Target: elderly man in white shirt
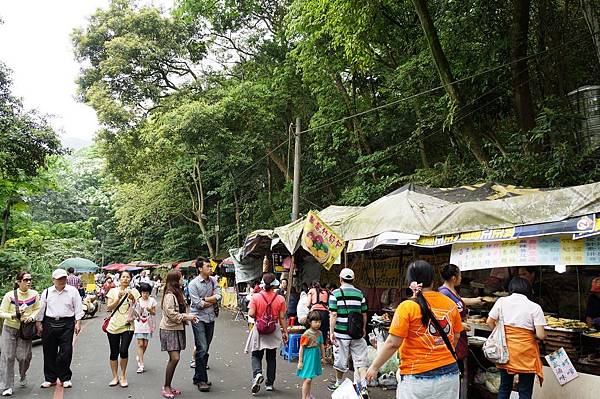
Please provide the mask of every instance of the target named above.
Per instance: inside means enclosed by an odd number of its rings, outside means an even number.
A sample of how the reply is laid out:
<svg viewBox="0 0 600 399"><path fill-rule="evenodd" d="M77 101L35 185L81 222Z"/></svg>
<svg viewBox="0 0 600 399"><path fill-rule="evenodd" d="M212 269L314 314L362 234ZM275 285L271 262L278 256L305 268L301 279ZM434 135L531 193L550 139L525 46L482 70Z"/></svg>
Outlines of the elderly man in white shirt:
<svg viewBox="0 0 600 399"><path fill-rule="evenodd" d="M41 388L48 388L56 384L58 378L64 388L72 387L71 376L72 378L71 364L73 349L72 343L74 334L79 334L81 327L81 319L84 314L81 297L77 289L67 284L67 272L62 269L56 269L52 274L53 286L47 288L42 294L40 299L41 307L36 323L38 333L42 338L44 361L44 373L45 381L41 384Z"/></svg>

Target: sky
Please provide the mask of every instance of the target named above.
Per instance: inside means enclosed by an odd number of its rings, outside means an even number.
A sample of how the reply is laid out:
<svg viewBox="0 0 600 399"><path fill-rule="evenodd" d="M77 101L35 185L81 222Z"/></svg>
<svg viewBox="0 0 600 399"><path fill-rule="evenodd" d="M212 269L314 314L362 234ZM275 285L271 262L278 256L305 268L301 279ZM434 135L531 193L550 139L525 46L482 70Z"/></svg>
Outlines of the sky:
<svg viewBox="0 0 600 399"><path fill-rule="evenodd" d="M64 145L73 148L79 148L91 143L99 126L94 110L76 99L76 82L79 66L74 58L70 36L72 29L85 26L88 17L98 8L106 8L110 0L0 0L0 18L3 22L0 26L0 60L12 70L13 94L22 98L24 104L27 109L35 108L42 113L51 115L52 124L59 134ZM149 0L144 2L170 6L174 0Z"/></svg>

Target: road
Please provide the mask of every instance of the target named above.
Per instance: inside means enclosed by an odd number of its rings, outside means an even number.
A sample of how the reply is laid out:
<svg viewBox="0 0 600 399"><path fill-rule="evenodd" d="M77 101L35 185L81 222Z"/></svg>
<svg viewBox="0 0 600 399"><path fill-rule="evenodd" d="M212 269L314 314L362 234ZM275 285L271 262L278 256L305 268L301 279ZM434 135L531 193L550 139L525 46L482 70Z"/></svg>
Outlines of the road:
<svg viewBox="0 0 600 399"><path fill-rule="evenodd" d="M135 356L136 352L135 342L131 344L128 372L129 388L113 387L108 386L111 376L108 364L108 340L100 328L105 312L100 311L95 318L83 321L81 334L76 338L72 365L73 373L73 388L64 389L60 386L42 390L39 385L43 380L42 365L42 345L34 345L32 363L28 374L29 386L23 388L15 386L13 398L59 399L66 398L109 399L161 398L161 389L164 379L165 364L168 356L161 351L157 333L149 345L145 363L147 371L142 374L136 374ZM232 313L224 309L218 318L211 350L209 377L213 384L211 392L202 394L192 383L193 370L188 366L192 355L193 339L191 331L188 326L187 349L182 352L182 359L176 371L173 385L183 391L181 398L217 397L221 399L228 399L252 397L250 391L251 381L250 356L243 351L247 330L243 321L235 321ZM300 388L301 380L295 376L296 362L291 363L278 356L275 392L265 392L263 388L256 398L300 398ZM326 387L328 378L334 377L332 367L327 366L323 375L313 383L313 394L317 398L330 398L330 393ZM393 391L384 391L373 387L371 394L372 399L390 399L395 396Z"/></svg>

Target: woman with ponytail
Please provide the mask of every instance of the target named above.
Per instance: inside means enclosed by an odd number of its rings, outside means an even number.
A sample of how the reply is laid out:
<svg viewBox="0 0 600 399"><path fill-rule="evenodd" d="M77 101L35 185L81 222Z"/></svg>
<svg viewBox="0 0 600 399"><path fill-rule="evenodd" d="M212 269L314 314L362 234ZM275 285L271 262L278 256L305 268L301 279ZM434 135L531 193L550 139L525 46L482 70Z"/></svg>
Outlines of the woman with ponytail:
<svg viewBox="0 0 600 399"><path fill-rule="evenodd" d="M456 361L455 347L462 329L462 321L455 302L433 289L434 269L429 263L420 260L410 263L407 273L407 281L413 293L413 297L401 303L396 310L386 342L367 372L367 380L371 381L376 378L380 367L393 355L398 351L401 361L399 370L400 376L396 395L396 399L457 399L459 395L459 371Z"/></svg>

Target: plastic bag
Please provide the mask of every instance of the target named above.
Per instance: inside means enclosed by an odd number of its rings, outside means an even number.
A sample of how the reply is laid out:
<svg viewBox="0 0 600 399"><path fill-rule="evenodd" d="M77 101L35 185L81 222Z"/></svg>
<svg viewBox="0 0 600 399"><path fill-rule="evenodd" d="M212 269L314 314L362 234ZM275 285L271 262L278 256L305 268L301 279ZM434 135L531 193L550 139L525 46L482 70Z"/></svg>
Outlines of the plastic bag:
<svg viewBox="0 0 600 399"><path fill-rule="evenodd" d="M334 399L360 399L356 392L353 384L350 379L346 378L338 388L332 393L331 398Z"/></svg>
<svg viewBox="0 0 600 399"><path fill-rule="evenodd" d="M482 350L485 357L490 361L497 364L506 364L509 360L509 354L506 339L502 311L500 306L499 318L494 329L483 345Z"/></svg>

